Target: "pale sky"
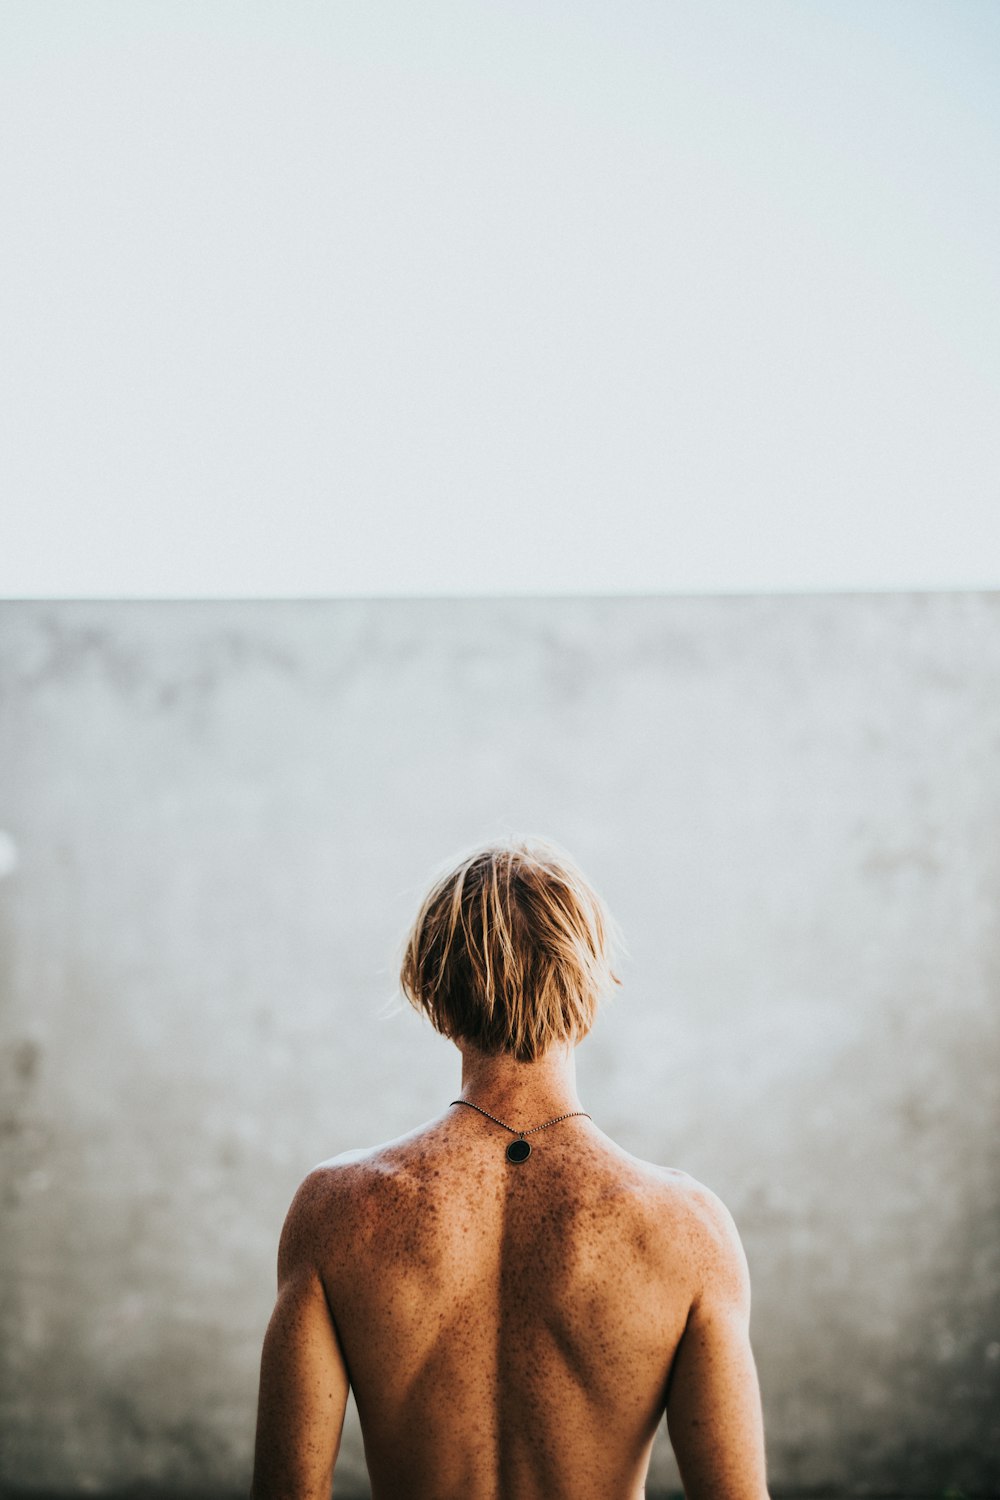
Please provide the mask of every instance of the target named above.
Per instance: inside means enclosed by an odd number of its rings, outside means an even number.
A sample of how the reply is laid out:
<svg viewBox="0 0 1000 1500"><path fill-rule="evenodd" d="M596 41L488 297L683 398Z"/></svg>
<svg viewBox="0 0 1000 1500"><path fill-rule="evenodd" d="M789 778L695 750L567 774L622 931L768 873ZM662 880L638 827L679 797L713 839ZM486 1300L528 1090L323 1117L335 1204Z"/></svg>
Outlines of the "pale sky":
<svg viewBox="0 0 1000 1500"><path fill-rule="evenodd" d="M300 0L4 0L0 10L0 305L3 383L0 435L0 595L9 598L716 592L1000 587L1000 5L993 0L727 0L522 0L518 3Z"/></svg>

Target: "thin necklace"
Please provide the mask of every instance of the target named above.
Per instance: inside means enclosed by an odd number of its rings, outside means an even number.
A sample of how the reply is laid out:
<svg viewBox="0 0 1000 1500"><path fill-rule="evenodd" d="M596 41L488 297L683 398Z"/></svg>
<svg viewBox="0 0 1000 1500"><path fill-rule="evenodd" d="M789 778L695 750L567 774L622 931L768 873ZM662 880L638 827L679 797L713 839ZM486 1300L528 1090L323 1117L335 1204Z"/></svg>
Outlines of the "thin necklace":
<svg viewBox="0 0 1000 1500"><path fill-rule="evenodd" d="M534 1127L518 1130L476 1104L463 1099L455 1099L451 1104L460 1104L472 1108L501 1126L506 1130L518 1138L506 1148L507 1159L514 1163L520 1163L527 1159L532 1149L525 1136L570 1118L580 1116L592 1118L589 1113L581 1110L563 1114Z"/></svg>

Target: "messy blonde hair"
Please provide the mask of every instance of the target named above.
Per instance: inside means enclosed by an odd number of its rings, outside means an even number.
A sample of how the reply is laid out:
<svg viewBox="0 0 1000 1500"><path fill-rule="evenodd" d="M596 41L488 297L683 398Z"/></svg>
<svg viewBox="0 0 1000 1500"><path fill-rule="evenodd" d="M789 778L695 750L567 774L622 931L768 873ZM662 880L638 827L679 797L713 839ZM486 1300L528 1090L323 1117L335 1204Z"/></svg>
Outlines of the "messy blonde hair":
<svg viewBox="0 0 1000 1500"><path fill-rule="evenodd" d="M568 855L549 839L510 838L475 849L436 880L425 898L405 943L400 978L402 991L415 1009L426 1014L439 1032L454 1040L466 1040L488 1054L509 1053L523 1062L536 1060L553 1042L578 1041L591 1029L603 990L622 981L612 972L612 945L624 947L611 914Z"/></svg>

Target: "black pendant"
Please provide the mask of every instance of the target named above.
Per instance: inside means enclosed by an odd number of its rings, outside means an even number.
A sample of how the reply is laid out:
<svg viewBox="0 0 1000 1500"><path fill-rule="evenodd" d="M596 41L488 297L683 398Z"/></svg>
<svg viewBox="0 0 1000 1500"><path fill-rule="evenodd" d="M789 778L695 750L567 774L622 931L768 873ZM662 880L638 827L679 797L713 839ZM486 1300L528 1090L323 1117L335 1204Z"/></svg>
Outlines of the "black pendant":
<svg viewBox="0 0 1000 1500"><path fill-rule="evenodd" d="M506 1154L508 1160L515 1163L523 1162L530 1155L531 1147L529 1143L523 1138L518 1138L507 1147Z"/></svg>

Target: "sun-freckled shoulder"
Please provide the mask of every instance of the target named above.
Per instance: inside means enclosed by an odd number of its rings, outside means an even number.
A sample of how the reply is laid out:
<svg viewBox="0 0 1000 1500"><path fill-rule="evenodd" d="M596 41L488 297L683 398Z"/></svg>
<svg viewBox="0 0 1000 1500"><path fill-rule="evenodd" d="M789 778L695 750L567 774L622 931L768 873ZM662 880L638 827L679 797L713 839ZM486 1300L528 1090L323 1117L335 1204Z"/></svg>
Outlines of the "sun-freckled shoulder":
<svg viewBox="0 0 1000 1500"><path fill-rule="evenodd" d="M656 1181L666 1189L668 1193L705 1224L706 1229L715 1230L728 1239L735 1233L735 1223L726 1205L716 1192L683 1169L655 1164L641 1163L650 1169Z"/></svg>
<svg viewBox="0 0 1000 1500"><path fill-rule="evenodd" d="M315 1166L300 1182L291 1200L281 1231L278 1254L279 1279L320 1263L328 1249L331 1222L335 1222L352 1187L352 1166L366 1161L373 1153L363 1150L346 1151Z"/></svg>
<svg viewBox="0 0 1000 1500"><path fill-rule="evenodd" d="M684 1205L693 1247L696 1251L703 1291L738 1304L749 1303L749 1274L745 1253L735 1221L729 1209L717 1193L689 1174L683 1174L684 1182L678 1184Z"/></svg>
<svg viewBox="0 0 1000 1500"><path fill-rule="evenodd" d="M615 1143L610 1143L613 1149L633 1171L636 1184L649 1190L660 1204L670 1203L680 1205L684 1203L690 1190L706 1190L687 1172L679 1168L649 1161L624 1150Z"/></svg>
<svg viewBox="0 0 1000 1500"><path fill-rule="evenodd" d="M401 1135L369 1147L346 1150L319 1163L308 1176L329 1172L335 1176L338 1169L367 1163L378 1170L404 1165L430 1125L438 1122L429 1121Z"/></svg>
<svg viewBox="0 0 1000 1500"><path fill-rule="evenodd" d="M691 1267L695 1285L716 1285L738 1301L747 1294L748 1275L745 1256L736 1225L727 1206L715 1191L684 1170L632 1158L641 1185L639 1191L671 1254L682 1253Z"/></svg>
<svg viewBox="0 0 1000 1500"><path fill-rule="evenodd" d="M331 1196L342 1183L346 1174L344 1169L367 1158L371 1153L364 1150L353 1150L341 1153L318 1164L309 1171L299 1184L290 1204L285 1221L285 1234L306 1233L309 1227L330 1203Z"/></svg>
<svg viewBox="0 0 1000 1500"><path fill-rule="evenodd" d="M722 1242L730 1245L734 1239L738 1242L738 1235L732 1214L720 1196L712 1189L688 1174L684 1174L683 1190L687 1201L707 1230L719 1237Z"/></svg>

